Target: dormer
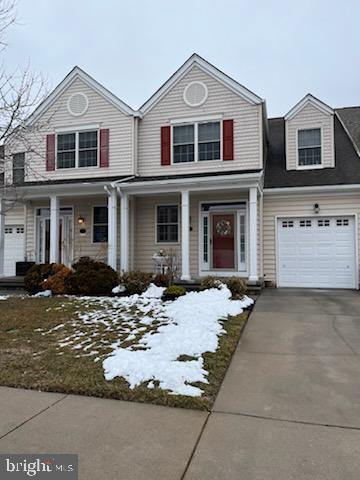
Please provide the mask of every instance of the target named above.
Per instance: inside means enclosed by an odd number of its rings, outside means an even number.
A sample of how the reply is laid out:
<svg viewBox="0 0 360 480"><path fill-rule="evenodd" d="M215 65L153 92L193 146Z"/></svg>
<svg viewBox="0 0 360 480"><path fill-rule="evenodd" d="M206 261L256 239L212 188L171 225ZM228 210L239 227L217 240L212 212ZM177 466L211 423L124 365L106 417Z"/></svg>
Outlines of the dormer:
<svg viewBox="0 0 360 480"><path fill-rule="evenodd" d="M304 98L293 107L285 116L286 165L287 170L308 170L326 168L333 168L335 165L334 142L334 110L311 94L307 94Z"/></svg>

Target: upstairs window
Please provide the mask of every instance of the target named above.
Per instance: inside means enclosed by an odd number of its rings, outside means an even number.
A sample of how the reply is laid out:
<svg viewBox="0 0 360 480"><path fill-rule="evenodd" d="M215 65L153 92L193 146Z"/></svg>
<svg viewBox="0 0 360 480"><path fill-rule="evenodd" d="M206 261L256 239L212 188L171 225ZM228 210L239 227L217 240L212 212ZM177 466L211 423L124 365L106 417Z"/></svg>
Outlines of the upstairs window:
<svg viewBox="0 0 360 480"><path fill-rule="evenodd" d="M309 167L321 165L321 128L316 128L314 129L308 129L298 130L298 167Z"/></svg>
<svg viewBox="0 0 360 480"><path fill-rule="evenodd" d="M17 153L13 155L13 184L16 185L23 184L25 179L25 153Z"/></svg>
<svg viewBox="0 0 360 480"><path fill-rule="evenodd" d="M193 162L195 159L195 133L194 135L195 129L194 125L184 125L180 126L175 126L173 129L173 162L176 163Z"/></svg>
<svg viewBox="0 0 360 480"><path fill-rule="evenodd" d="M85 131L70 133L65 133L57 134L57 168L59 169L89 167L96 167L98 164L99 151L98 146L98 130L92 131Z"/></svg>
<svg viewBox="0 0 360 480"><path fill-rule="evenodd" d="M197 122L190 124L173 126L173 163L181 163L202 161L217 160L221 160L221 129L219 120L210 122Z"/></svg>

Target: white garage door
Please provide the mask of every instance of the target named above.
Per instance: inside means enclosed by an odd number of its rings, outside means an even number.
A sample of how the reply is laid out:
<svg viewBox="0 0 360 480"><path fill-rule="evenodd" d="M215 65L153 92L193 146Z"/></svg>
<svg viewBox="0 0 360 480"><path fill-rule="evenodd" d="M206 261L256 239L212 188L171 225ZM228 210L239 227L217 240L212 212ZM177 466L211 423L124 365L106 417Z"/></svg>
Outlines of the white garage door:
<svg viewBox="0 0 360 480"><path fill-rule="evenodd" d="M356 288L356 260L355 237L355 223L353 217L311 217L309 218L284 218L278 220L277 250L278 258L277 262L278 272L278 285L284 287L338 288Z"/></svg>
<svg viewBox="0 0 360 480"><path fill-rule="evenodd" d="M22 225L13 226L8 224L5 228L5 244L4 259L4 272L5 276L15 276L16 272L16 261L24 261L24 226Z"/></svg>

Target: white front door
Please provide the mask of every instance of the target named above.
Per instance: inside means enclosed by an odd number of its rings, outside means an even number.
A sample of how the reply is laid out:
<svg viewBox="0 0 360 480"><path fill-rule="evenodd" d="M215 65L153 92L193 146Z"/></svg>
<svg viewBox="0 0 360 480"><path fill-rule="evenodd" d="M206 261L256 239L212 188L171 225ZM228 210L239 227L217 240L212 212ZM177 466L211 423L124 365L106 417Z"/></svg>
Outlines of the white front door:
<svg viewBox="0 0 360 480"><path fill-rule="evenodd" d="M356 271L355 222L353 217L306 217L302 218L282 218L278 220L277 231L277 250L278 286L283 287L337 288L357 288Z"/></svg>
<svg viewBox="0 0 360 480"><path fill-rule="evenodd" d="M12 225L5 225L4 257L4 276L15 276L16 272L16 262L24 260L24 225L18 225L14 226Z"/></svg>

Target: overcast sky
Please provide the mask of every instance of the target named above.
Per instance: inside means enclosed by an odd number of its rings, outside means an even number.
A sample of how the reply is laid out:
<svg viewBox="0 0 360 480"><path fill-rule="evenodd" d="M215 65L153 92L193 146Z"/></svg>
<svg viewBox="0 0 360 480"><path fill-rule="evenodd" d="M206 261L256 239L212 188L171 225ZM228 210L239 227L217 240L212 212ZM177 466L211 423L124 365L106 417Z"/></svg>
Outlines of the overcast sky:
<svg viewBox="0 0 360 480"><path fill-rule="evenodd" d="M284 115L305 93L310 92L333 107L360 105L360 0L301 0L301 2L263 0L183 0L179 1L163 0L18 0L18 24L11 29L8 36L9 46L6 52L6 65L10 67L23 66L29 62L34 70L42 72L49 80L51 86L55 87L74 65L78 65L127 103L137 109L192 53L196 52L257 94L266 99L269 116Z"/></svg>

